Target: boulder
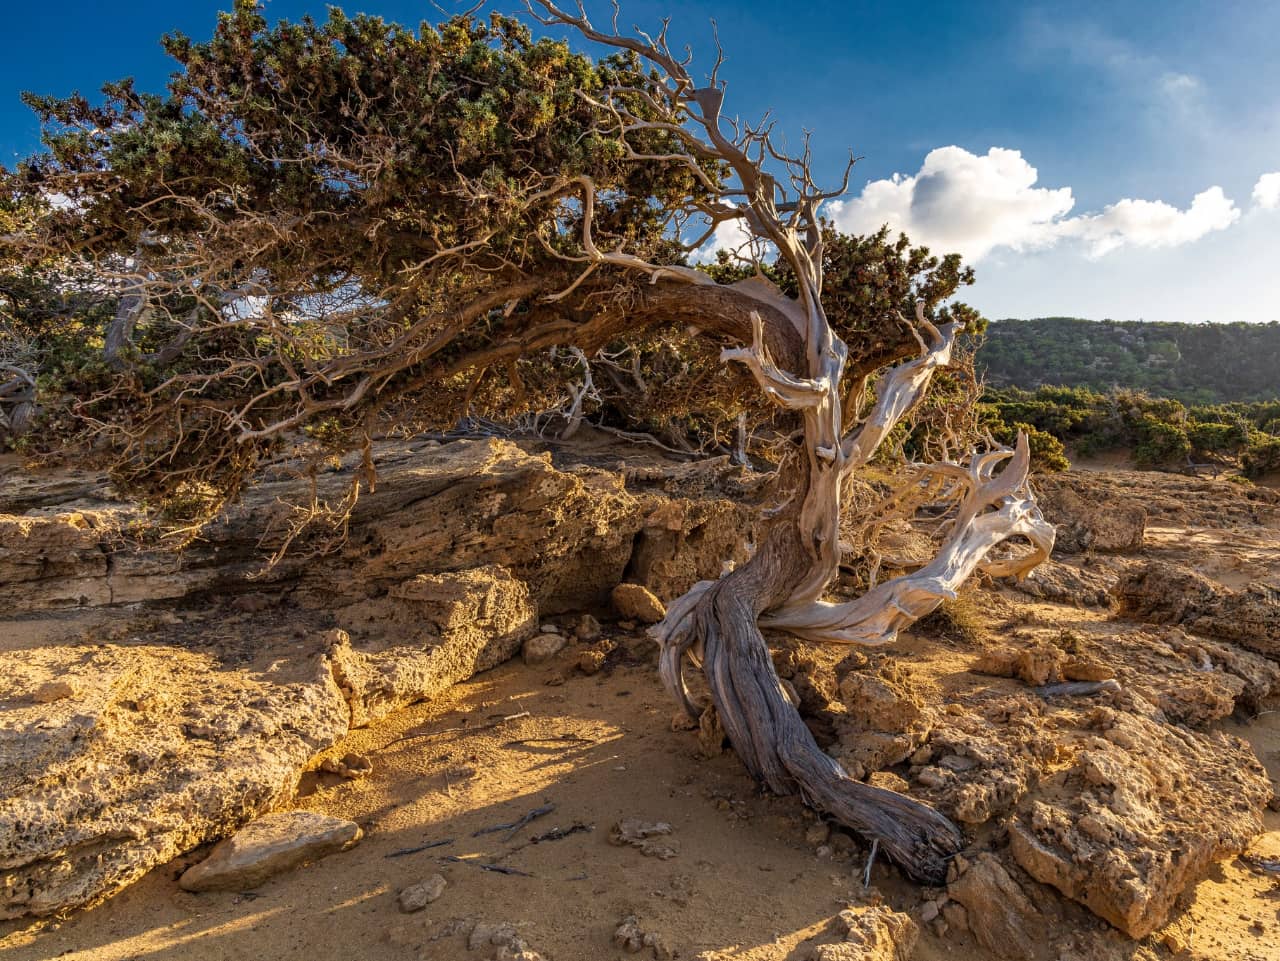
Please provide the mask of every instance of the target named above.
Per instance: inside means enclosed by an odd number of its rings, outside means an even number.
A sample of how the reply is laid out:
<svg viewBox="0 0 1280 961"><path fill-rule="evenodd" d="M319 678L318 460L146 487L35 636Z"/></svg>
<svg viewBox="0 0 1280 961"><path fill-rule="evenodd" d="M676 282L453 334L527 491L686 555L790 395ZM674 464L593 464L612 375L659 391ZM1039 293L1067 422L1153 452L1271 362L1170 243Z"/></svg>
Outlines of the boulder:
<svg viewBox="0 0 1280 961"><path fill-rule="evenodd" d="M1011 850L1018 864L1035 879L1080 902L1133 938L1142 938L1164 924L1178 896L1218 860L1241 853L1262 830L1261 814L1272 794L1270 783L1252 751L1239 739L1220 733L1204 734L1164 723L1152 707L1145 713L1097 707L1090 718L1096 734L1077 744L1072 764L1054 775L1048 789L1032 800L1010 826Z"/></svg>
<svg viewBox="0 0 1280 961"><path fill-rule="evenodd" d="M273 876L303 864L349 848L360 840L363 832L355 822L304 811L290 811L266 816L248 824L231 837L217 844L207 858L185 871L177 883L185 890L196 892L218 890L240 891L253 889Z"/></svg>

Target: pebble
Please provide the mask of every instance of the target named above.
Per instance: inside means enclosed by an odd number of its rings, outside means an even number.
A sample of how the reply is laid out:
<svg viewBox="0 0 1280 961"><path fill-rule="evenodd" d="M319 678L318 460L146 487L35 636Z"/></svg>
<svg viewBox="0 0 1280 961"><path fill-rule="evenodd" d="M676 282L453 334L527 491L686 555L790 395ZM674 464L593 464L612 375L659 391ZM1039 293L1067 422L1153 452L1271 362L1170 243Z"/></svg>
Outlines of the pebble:
<svg viewBox="0 0 1280 961"><path fill-rule="evenodd" d="M560 634L547 633L540 634L525 641L522 650L522 657L526 665L537 665L548 661L563 649L568 640Z"/></svg>
<svg viewBox="0 0 1280 961"><path fill-rule="evenodd" d="M421 910L441 896L446 888L447 882L442 875L437 874L423 882L412 885L402 890L397 897L400 910L405 913L411 913Z"/></svg>

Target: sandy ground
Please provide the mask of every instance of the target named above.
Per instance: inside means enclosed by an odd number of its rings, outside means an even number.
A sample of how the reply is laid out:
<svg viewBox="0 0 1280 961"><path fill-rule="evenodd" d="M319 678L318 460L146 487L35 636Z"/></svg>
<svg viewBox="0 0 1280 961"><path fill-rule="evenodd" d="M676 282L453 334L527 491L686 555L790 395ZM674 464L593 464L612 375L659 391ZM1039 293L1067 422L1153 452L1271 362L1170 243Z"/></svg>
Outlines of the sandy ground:
<svg viewBox="0 0 1280 961"><path fill-rule="evenodd" d="M657 681L647 642L625 634L615 662L593 678L572 670L575 648L540 668L514 662L455 688L447 697L357 732L331 753L359 752L374 760L373 775L354 782L326 774L306 776L297 806L357 820L367 835L355 849L274 879L253 892L186 894L174 882L199 851L155 872L108 903L59 923L12 923L1 929L0 954L15 961L65 957L82 961L280 959L379 961L483 957L465 949L465 919L515 922L530 945L556 961L624 957L610 940L621 919L633 914L681 958L803 961L816 943L834 939L829 924L842 906L879 897L918 917L921 893L878 863L869 890L863 889L864 849L820 853L804 835L817 821L796 799L761 796L731 753L700 759L695 733L670 730L671 706ZM1256 865L1258 859L1280 859L1280 814L1267 813L1267 831L1244 857L1222 864L1187 896L1188 908L1164 931L1122 955L1134 959L1172 956L1159 942L1165 937L1190 949L1179 957L1235 961L1280 959L1280 878ZM609 842L609 828L624 816L671 823L679 854L665 861ZM1274 778L1280 778L1280 712L1227 726L1250 741ZM922 961L989 957L965 933L940 939L927 929L913 957ZM420 914L402 915L395 904L398 890L438 872L449 881L444 896ZM516 832L475 833L550 803L555 809ZM1045 931L1045 958L1072 957L1073 931ZM535 835L579 824L590 829L532 844ZM959 653L936 649L933 663L943 670ZM935 645L908 638L904 647L921 656ZM396 858L394 852L442 841L450 843ZM507 875L482 868L483 863L523 872ZM1080 611L1082 622L1101 617Z"/></svg>

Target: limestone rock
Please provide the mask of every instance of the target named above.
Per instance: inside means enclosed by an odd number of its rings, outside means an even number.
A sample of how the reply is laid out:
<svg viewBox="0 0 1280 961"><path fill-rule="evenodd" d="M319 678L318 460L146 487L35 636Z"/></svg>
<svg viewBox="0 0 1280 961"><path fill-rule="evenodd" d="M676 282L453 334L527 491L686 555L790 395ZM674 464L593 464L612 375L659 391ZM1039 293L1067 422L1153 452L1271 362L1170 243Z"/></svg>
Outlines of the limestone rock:
<svg viewBox="0 0 1280 961"><path fill-rule="evenodd" d="M1158 624L1180 624L1193 631L1229 641L1280 662L1280 588L1270 584L1254 583L1241 590L1234 590L1196 571L1163 561L1153 561L1129 573L1115 588L1124 614Z"/></svg>
<svg viewBox="0 0 1280 961"><path fill-rule="evenodd" d="M1038 500L1045 517L1057 528L1056 551L1069 554L1085 551L1122 552L1139 550L1143 545L1147 516L1147 512L1142 504L1127 498L1099 498L1086 489L1090 479L1079 480L1077 476L1070 477L1042 477L1038 485Z"/></svg>
<svg viewBox="0 0 1280 961"><path fill-rule="evenodd" d="M399 909L405 913L412 913L421 910L441 897L447 885L445 878L438 873L427 880L407 887L400 892L397 899Z"/></svg>
<svg viewBox="0 0 1280 961"><path fill-rule="evenodd" d="M619 846L633 846L646 855L666 860L676 857L678 853L678 842L669 836L672 832L671 824L664 822L647 822L637 818L626 818L616 823L611 829L609 837L610 842Z"/></svg>
<svg viewBox="0 0 1280 961"><path fill-rule="evenodd" d="M844 937L843 943L819 945L811 956L815 961L910 961L919 935L918 926L906 915L892 910L885 904L847 908L838 915L837 927Z"/></svg>
<svg viewBox="0 0 1280 961"><path fill-rule="evenodd" d="M1112 592L1117 581L1117 575L1108 571L1090 570L1051 558L1035 568L1022 579L1013 583L1017 589L1032 596L1055 602L1087 607L1107 608L1113 601Z"/></svg>
<svg viewBox="0 0 1280 961"><path fill-rule="evenodd" d="M509 660L536 628L537 612L526 585L501 566L493 565L458 572L419 575L392 587L385 598L352 606L343 612L342 620L373 642L353 641L347 631L337 629L328 636L329 654L339 684L350 704L352 727L364 726L403 706L437 695L457 682Z"/></svg>
<svg viewBox="0 0 1280 961"><path fill-rule="evenodd" d="M601 626L595 617L589 614L583 614L574 629L574 633L578 640L585 642L593 642L599 639L601 635Z"/></svg>
<svg viewBox="0 0 1280 961"><path fill-rule="evenodd" d="M579 669L586 675L593 675L599 672L604 665L607 657L606 652L596 649L589 649L582 652L579 657L578 664Z"/></svg>
<svg viewBox="0 0 1280 961"><path fill-rule="evenodd" d="M623 919L612 936L612 942L614 946L629 953L638 953L643 949L645 933L641 928L637 916L631 915Z"/></svg>
<svg viewBox="0 0 1280 961"><path fill-rule="evenodd" d="M373 770L372 761L366 756L353 753L348 753L339 758L325 758L320 765L320 770L340 776L349 780L357 780L368 776Z"/></svg>
<svg viewBox="0 0 1280 961"><path fill-rule="evenodd" d="M525 641L522 650L522 655L524 663L531 666L542 664L550 660L566 646L567 640L564 636L556 633L547 633L537 635Z"/></svg>
<svg viewBox="0 0 1280 961"><path fill-rule="evenodd" d="M290 503L313 493L288 468L266 478L181 553L128 536L140 513L109 491L105 477L14 471L0 475L0 513L0 539L0 610L25 616L13 629L38 640L0 655L0 918L54 913L92 904L187 850L221 838L291 799L301 772L326 763L319 759L349 731L509 659L539 627L565 611L601 610L632 563L641 529L652 531L646 563L659 584L715 577L726 558L744 559L751 511L732 505L716 487L723 470L696 469L690 482L662 474L656 489L620 470L553 465L552 458L497 439L446 443L389 441L376 445L379 487L359 498L342 549L318 555L304 544L265 572L262 536ZM357 457L318 477L317 497L338 499L359 465ZM26 615L70 608L102 630L67 633L58 614L35 620ZM183 597L185 616L122 606ZM343 760L325 765L344 777L366 769Z"/></svg>
<svg viewBox="0 0 1280 961"><path fill-rule="evenodd" d="M611 599L614 607L623 618L632 619L645 624L659 623L665 616L665 608L661 601L648 589L638 584L619 584L612 590Z"/></svg>
<svg viewBox="0 0 1280 961"><path fill-rule="evenodd" d="M994 856L984 851L973 861L967 870L948 886L947 894L964 908L966 919L973 919L972 930L979 943L998 957L1019 961L1029 961L1036 957L1036 946L1042 939L1045 921L1022 888Z"/></svg>
<svg viewBox="0 0 1280 961"><path fill-rule="evenodd" d="M0 722L0 882L0 918L50 914L94 903L189 849L230 834L242 824L290 800L300 774L315 755L336 743L349 730L350 710L318 645L303 645L292 660L278 660L272 650L232 671L224 669L215 653L153 642L97 646L53 645L0 654L0 702L7 705ZM23 695L49 677L61 677L78 690L75 697L37 705Z"/></svg>
<svg viewBox="0 0 1280 961"><path fill-rule="evenodd" d="M188 869L179 880L179 886L188 891L247 890L257 887L271 877L308 861L312 861L349 848L359 841L363 832L354 822L305 811L289 811L265 816L247 825L230 838L219 843L205 860Z"/></svg>
<svg viewBox="0 0 1280 961"><path fill-rule="evenodd" d="M1032 801L1011 827L1012 854L1026 873L1082 903L1132 937L1141 938L1158 928L1166 919L1179 894L1206 871L1214 861L1241 853L1261 830L1261 812L1271 795L1271 786L1251 750L1239 740L1220 733L1207 735L1162 723L1154 713L1123 712L1096 707L1093 721L1099 733L1082 744L1073 764L1055 776L1054 790ZM977 928L973 906L966 904Z"/></svg>

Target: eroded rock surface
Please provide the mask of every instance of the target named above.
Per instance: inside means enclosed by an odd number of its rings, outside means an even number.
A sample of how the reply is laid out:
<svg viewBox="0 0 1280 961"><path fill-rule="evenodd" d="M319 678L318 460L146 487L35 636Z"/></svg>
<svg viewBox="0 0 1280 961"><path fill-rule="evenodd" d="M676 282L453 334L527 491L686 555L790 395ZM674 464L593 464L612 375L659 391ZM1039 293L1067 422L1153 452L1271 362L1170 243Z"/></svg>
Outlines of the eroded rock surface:
<svg viewBox="0 0 1280 961"><path fill-rule="evenodd" d="M1243 742L1222 733L1202 734L1162 722L1151 708L1144 713L1098 706L1084 719L1093 733L1072 745L1072 762L1049 779L1051 789L1037 796L1011 825L1012 855L1033 878L1084 904L1132 937L1141 938L1164 923L1178 895L1215 861L1242 852L1261 830L1260 813L1271 796L1271 787L1260 764Z"/></svg>
<svg viewBox="0 0 1280 961"><path fill-rule="evenodd" d="M279 565L264 573L261 539L286 500L300 493L297 479L267 480L184 552L163 550L125 536L140 515L134 507L113 500L99 477L83 477L66 489L79 499L70 511L8 476L0 484L0 509L26 509L23 515L0 515L0 607L25 617L0 624L0 629L0 897L0 918L48 914L98 901L159 864L287 803L307 766L348 732L510 659L537 630L541 619L564 611L605 610L624 573L642 585L649 569L665 591L720 573L726 537L745 550L745 526L717 527L732 511L714 490L715 473L682 468L674 473L684 495L666 493L673 472L659 471L652 485L600 467L556 468L547 454L533 454L507 442L484 440L418 444L382 451L377 492L361 497L340 551L315 557L305 534ZM40 642L71 611L103 611L104 633ZM650 528L666 533L648 546L643 563L631 564L639 533ZM320 477L321 497L338 495L347 479L342 471ZM171 609L120 611L120 604L165 602ZM692 518L700 533L681 529Z"/></svg>
<svg viewBox="0 0 1280 961"><path fill-rule="evenodd" d="M1165 561L1153 561L1130 572L1116 587L1124 614L1154 623L1181 624L1195 632L1230 641L1280 662L1280 586L1257 582L1236 591L1199 572Z"/></svg>
<svg viewBox="0 0 1280 961"><path fill-rule="evenodd" d="M908 961L913 954L919 935L918 927L907 915L893 910L885 904L852 907L840 912L836 920L837 931L845 938L842 942L817 946L812 955L813 961Z"/></svg>

